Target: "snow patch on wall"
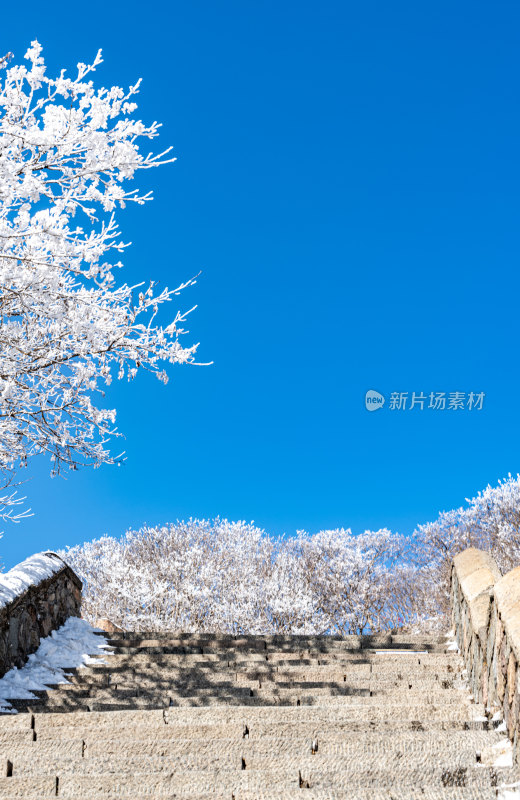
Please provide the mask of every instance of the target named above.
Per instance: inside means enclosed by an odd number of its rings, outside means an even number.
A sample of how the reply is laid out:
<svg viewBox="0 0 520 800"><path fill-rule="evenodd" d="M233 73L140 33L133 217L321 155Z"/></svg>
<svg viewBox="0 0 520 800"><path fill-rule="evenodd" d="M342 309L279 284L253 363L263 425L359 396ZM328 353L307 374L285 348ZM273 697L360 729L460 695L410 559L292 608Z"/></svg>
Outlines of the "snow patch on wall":
<svg viewBox="0 0 520 800"><path fill-rule="evenodd" d="M31 587L50 577L61 570L65 565L64 561L54 553L48 552L43 552L34 555L17 565L6 573L0 575L0 607L6 606Z"/></svg>

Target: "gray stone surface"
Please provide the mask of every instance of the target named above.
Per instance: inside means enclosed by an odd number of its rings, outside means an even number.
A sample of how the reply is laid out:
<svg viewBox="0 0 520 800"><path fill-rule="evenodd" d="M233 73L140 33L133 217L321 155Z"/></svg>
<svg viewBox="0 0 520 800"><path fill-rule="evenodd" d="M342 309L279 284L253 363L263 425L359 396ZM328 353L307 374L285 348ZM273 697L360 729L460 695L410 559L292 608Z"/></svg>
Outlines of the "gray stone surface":
<svg viewBox="0 0 520 800"><path fill-rule="evenodd" d="M42 694L39 700L22 703L18 717L0 717L0 763L5 765L4 777L0 777L0 798L91 800L137 798L176 798L180 800L287 800L319 798L325 800L487 800L497 797L497 785L520 778L516 770L492 767L493 747L503 740L482 704L473 703L464 677L462 656L447 651L444 637L386 637L377 641L358 638L288 637L164 637L115 634L111 642L113 653L95 665L71 671L71 683Z"/></svg>

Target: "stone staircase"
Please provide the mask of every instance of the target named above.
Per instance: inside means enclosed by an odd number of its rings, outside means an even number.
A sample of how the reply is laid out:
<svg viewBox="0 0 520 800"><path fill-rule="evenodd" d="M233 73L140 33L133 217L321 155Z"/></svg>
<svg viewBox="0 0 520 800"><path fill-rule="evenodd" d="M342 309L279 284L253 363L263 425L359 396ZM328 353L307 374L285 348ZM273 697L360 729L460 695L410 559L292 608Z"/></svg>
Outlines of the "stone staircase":
<svg viewBox="0 0 520 800"><path fill-rule="evenodd" d="M92 666L70 671L70 682L40 693L37 701L14 702L20 713L0 718L0 799L46 800L57 797L72 800L100 800L104 798L178 798L182 800L311 800L462 800L499 798L499 785L520 779L518 769L492 766L504 735L472 699L463 677L461 656L447 649L444 636L397 636L361 637L170 635L126 633L110 640L112 653Z"/></svg>

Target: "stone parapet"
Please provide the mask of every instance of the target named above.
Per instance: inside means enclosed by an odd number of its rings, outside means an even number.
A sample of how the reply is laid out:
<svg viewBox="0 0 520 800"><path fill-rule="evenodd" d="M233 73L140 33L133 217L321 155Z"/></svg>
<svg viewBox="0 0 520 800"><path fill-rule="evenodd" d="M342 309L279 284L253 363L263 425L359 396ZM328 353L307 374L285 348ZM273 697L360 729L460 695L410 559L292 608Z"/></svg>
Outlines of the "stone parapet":
<svg viewBox="0 0 520 800"><path fill-rule="evenodd" d="M57 554L50 552L44 552L32 556L6 573L0 574L0 677L13 667L22 667L29 655L37 650L41 638L48 636L52 631L58 628L71 616L80 616L82 583L70 567Z"/></svg>
<svg viewBox="0 0 520 800"><path fill-rule="evenodd" d="M520 637L520 567L514 569L502 577L494 560L488 553L471 548L454 557L451 578L452 620L457 643L464 660L475 701L484 704L490 713L501 711L508 734L513 744L516 763L520 763L520 695L519 691Z"/></svg>

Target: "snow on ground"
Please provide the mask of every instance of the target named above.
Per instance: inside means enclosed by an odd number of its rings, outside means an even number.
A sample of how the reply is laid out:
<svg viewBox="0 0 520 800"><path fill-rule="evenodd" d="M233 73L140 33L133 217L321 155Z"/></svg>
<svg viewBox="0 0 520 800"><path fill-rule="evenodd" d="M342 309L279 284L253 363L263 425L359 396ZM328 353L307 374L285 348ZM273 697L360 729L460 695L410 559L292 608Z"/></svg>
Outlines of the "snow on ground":
<svg viewBox="0 0 520 800"><path fill-rule="evenodd" d="M487 749L487 758L482 758L482 763L487 763L488 766L499 767L513 767L513 754L511 742L507 737ZM520 782L509 784L502 784L497 790L497 800L520 800ZM506 731L505 723L502 723L495 731ZM493 716L493 719L500 717L499 712Z"/></svg>
<svg viewBox="0 0 520 800"><path fill-rule="evenodd" d="M455 636L455 630L453 629L445 634L446 643L448 651L458 652L459 648Z"/></svg>
<svg viewBox="0 0 520 800"><path fill-rule="evenodd" d="M520 800L520 783L516 783L512 784L505 784L501 786L498 790L497 796L498 800Z"/></svg>
<svg viewBox="0 0 520 800"><path fill-rule="evenodd" d="M482 755L482 763L488 766L497 767L513 767L513 753L511 741L506 737L493 745L485 749Z"/></svg>
<svg viewBox="0 0 520 800"><path fill-rule="evenodd" d="M51 684L68 683L64 670L94 663L100 664L100 660L89 657L104 653L108 643L105 637L94 633L95 629L86 621L75 617L70 617L61 628L52 632L49 636L41 640L38 650L29 656L27 663L21 668L13 668L0 679L0 712L16 713L8 701L12 699L35 699L34 690L46 690Z"/></svg>

